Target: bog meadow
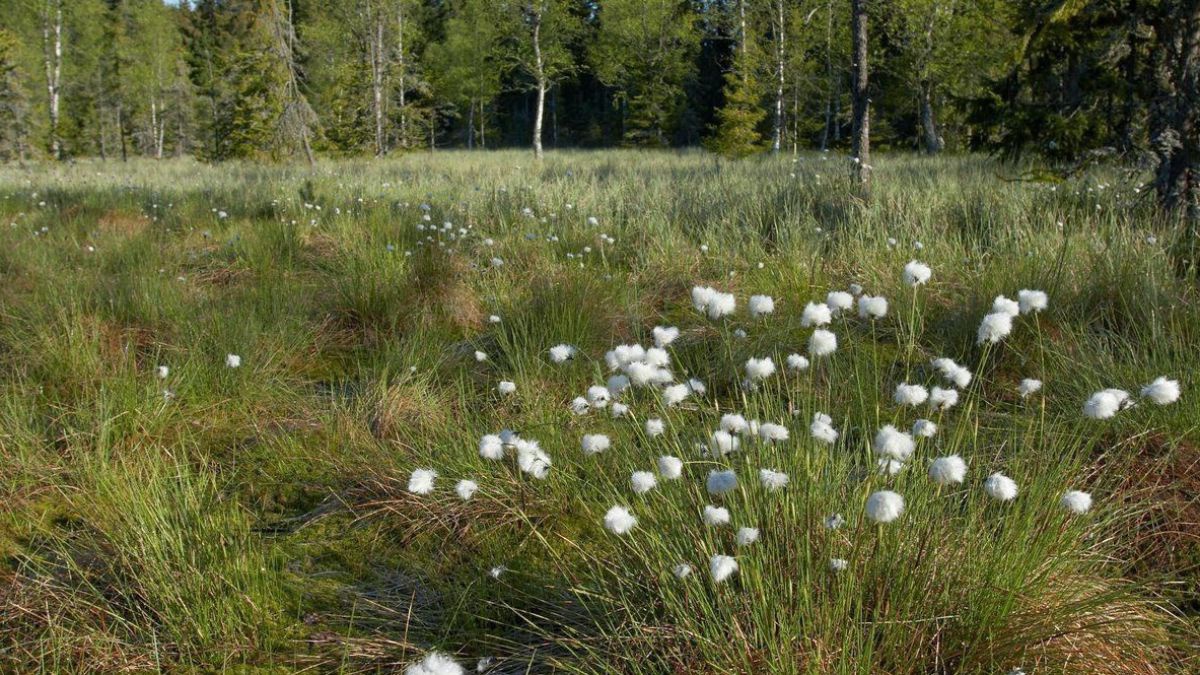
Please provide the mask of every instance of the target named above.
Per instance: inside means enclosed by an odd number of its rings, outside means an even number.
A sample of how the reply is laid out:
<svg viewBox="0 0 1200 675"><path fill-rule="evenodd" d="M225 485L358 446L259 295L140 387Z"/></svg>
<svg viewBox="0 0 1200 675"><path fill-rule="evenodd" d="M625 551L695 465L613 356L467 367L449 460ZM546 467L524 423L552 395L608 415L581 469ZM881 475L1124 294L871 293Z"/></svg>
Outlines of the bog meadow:
<svg viewBox="0 0 1200 675"><path fill-rule="evenodd" d="M25 0L0 18L0 259L0 673L628 673L1180 674L1200 671L1200 147L1200 3L1189 0L815 2L811 0L530 2Z"/></svg>

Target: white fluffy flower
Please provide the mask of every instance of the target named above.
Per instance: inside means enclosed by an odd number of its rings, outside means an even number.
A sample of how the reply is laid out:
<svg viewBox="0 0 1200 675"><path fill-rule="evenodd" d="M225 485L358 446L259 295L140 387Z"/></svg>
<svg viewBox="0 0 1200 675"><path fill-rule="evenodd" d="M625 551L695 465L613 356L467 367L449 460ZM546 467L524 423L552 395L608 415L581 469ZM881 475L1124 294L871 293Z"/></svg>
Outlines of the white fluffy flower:
<svg viewBox="0 0 1200 675"><path fill-rule="evenodd" d="M1164 376L1160 376L1152 382L1141 389L1141 396L1149 398L1155 403L1159 405L1167 405L1179 400L1181 393L1180 386L1178 381L1168 379Z"/></svg>
<svg viewBox="0 0 1200 675"><path fill-rule="evenodd" d="M912 430L913 436L919 437L930 438L936 435L937 431L937 425L931 421L926 419L918 419L914 424Z"/></svg>
<svg viewBox="0 0 1200 675"><path fill-rule="evenodd" d="M408 666L405 671L405 675L463 675L464 669L451 658L436 652L428 652L420 662Z"/></svg>
<svg viewBox="0 0 1200 675"><path fill-rule="evenodd" d="M913 259L905 265L903 273L904 282L908 285L914 287L925 283L930 279L932 272L930 267Z"/></svg>
<svg viewBox="0 0 1200 675"><path fill-rule="evenodd" d="M810 426L810 431L813 437L818 440L830 444L835 443L840 433L832 426L832 417L823 413L818 412L814 414L813 420Z"/></svg>
<svg viewBox="0 0 1200 675"><path fill-rule="evenodd" d="M597 408L603 408L607 406L611 397L611 393L607 387L597 385L593 385L588 388L586 395L587 401L590 407Z"/></svg>
<svg viewBox="0 0 1200 675"><path fill-rule="evenodd" d="M651 347L645 351L644 361L650 365L660 368L669 365L670 361L670 355L666 350L660 347Z"/></svg>
<svg viewBox="0 0 1200 675"><path fill-rule="evenodd" d="M1030 378L1026 378L1021 381L1018 390L1023 399L1039 391L1042 387L1042 381Z"/></svg>
<svg viewBox="0 0 1200 675"><path fill-rule="evenodd" d="M656 437L662 435L665 431L665 425L662 419L656 418L651 418L646 420L645 425L645 433L650 437Z"/></svg>
<svg viewBox="0 0 1200 675"><path fill-rule="evenodd" d="M548 475L551 465L550 457L542 450L537 442L523 439L516 439L514 443L517 450L518 467L521 471L538 479L545 479Z"/></svg>
<svg viewBox="0 0 1200 675"><path fill-rule="evenodd" d="M657 464L660 475L664 478L670 480L674 480L680 478L682 474L683 466L682 460L676 457L663 455L659 457Z"/></svg>
<svg viewBox="0 0 1200 675"><path fill-rule="evenodd" d="M717 319L732 314L736 309L736 297L732 294L719 292L709 287L693 287L692 292L692 299L694 307L698 310L706 312L710 319Z"/></svg>
<svg viewBox="0 0 1200 675"><path fill-rule="evenodd" d="M826 517L823 522L825 529L835 530L844 526L846 521L840 513L835 513Z"/></svg>
<svg viewBox="0 0 1200 675"><path fill-rule="evenodd" d="M1126 407L1130 396L1128 392L1118 389L1107 389L1094 393L1085 403L1083 409L1085 416L1094 419L1107 419L1113 417L1117 412Z"/></svg>
<svg viewBox="0 0 1200 675"><path fill-rule="evenodd" d="M737 488L738 482L734 470L712 470L708 475L706 482L706 487L709 493L714 494L721 494L729 492Z"/></svg>
<svg viewBox="0 0 1200 675"><path fill-rule="evenodd" d="M996 343L1008 336L1012 329L1012 315L1005 313L996 312L986 315L979 326L977 334L977 341L979 344L988 343Z"/></svg>
<svg viewBox="0 0 1200 675"><path fill-rule="evenodd" d="M799 354L792 354L787 357L786 362L788 368L792 370L799 371L806 370L810 364L807 358Z"/></svg>
<svg viewBox="0 0 1200 675"><path fill-rule="evenodd" d="M786 486L790 479L787 474L769 469L760 469L759 474L761 484L766 489L770 491L776 491L780 490Z"/></svg>
<svg viewBox="0 0 1200 675"><path fill-rule="evenodd" d="M733 557L719 554L712 556L710 563L710 573L715 583L722 583L738 570L738 563Z"/></svg>
<svg viewBox="0 0 1200 675"><path fill-rule="evenodd" d="M616 374L608 378L606 385L612 397L616 397L621 395L630 385L630 380L625 374Z"/></svg>
<svg viewBox="0 0 1200 675"><path fill-rule="evenodd" d="M931 464L928 471L929 476L937 485L946 485L954 483L963 483L967 467L963 459L956 454L935 459Z"/></svg>
<svg viewBox="0 0 1200 675"><path fill-rule="evenodd" d="M156 370L157 377L160 379L166 379L169 375L169 367L164 365L159 365Z"/></svg>
<svg viewBox="0 0 1200 675"><path fill-rule="evenodd" d="M903 497L896 492L885 490L872 493L866 503L866 514L873 522L882 524L894 521L903 513L905 506Z"/></svg>
<svg viewBox="0 0 1200 675"><path fill-rule="evenodd" d="M474 481L467 479L463 479L456 484L455 491L460 498L465 501L470 500L478 489L478 484Z"/></svg>
<svg viewBox="0 0 1200 675"><path fill-rule="evenodd" d="M593 455L604 451L610 448L611 444L609 437L603 434L589 434L583 436L581 444L583 452L587 455Z"/></svg>
<svg viewBox="0 0 1200 675"><path fill-rule="evenodd" d="M652 329L652 335L656 346L660 348L664 348L676 340L680 334L680 330L676 327L669 327L657 326Z"/></svg>
<svg viewBox="0 0 1200 675"><path fill-rule="evenodd" d="M241 356L234 354L227 354L226 356L225 363L228 368L236 368L240 367L241 363Z"/></svg>
<svg viewBox="0 0 1200 675"><path fill-rule="evenodd" d="M930 395L924 386L905 383L901 383L896 386L893 397L894 402L901 405L915 406L925 402Z"/></svg>
<svg viewBox="0 0 1200 675"><path fill-rule="evenodd" d="M990 497L999 501L1010 501L1016 498L1018 491L1017 484L1010 478L1000 473L994 473L986 479L984 486L985 490Z"/></svg>
<svg viewBox="0 0 1200 675"><path fill-rule="evenodd" d="M625 507L617 506L613 506L607 512L604 517L604 526L614 534L621 535L628 533L637 525L637 518L630 513Z"/></svg>
<svg viewBox="0 0 1200 675"><path fill-rule="evenodd" d="M1063 507L1075 514L1081 515L1087 513L1090 509L1092 505L1092 496L1088 493L1076 490L1072 490L1063 494L1060 503Z"/></svg>
<svg viewBox="0 0 1200 675"><path fill-rule="evenodd" d="M698 311L702 312L707 310L709 304L717 293L714 288L702 286L696 286L691 289L691 297L694 308Z"/></svg>
<svg viewBox="0 0 1200 675"><path fill-rule="evenodd" d="M407 488L410 493L421 495L427 495L433 492L434 486L434 482L438 474L435 470L429 469L416 469L411 473Z"/></svg>
<svg viewBox="0 0 1200 675"><path fill-rule="evenodd" d="M907 434L897 430L893 425L886 425L880 429L875 436L873 445L874 453L880 457L893 459L902 462L907 461L915 449L915 444L912 438Z"/></svg>
<svg viewBox="0 0 1200 675"><path fill-rule="evenodd" d="M629 414L629 406L619 402L614 402L611 406L610 411L612 418L622 418Z"/></svg>
<svg viewBox="0 0 1200 675"><path fill-rule="evenodd" d="M504 458L504 445L500 436L489 434L482 437L479 443L479 453L481 457L491 460L499 460Z"/></svg>
<svg viewBox="0 0 1200 675"><path fill-rule="evenodd" d="M702 381L696 378L690 378L686 383L690 391L700 396L704 395L706 391L706 387Z"/></svg>
<svg viewBox="0 0 1200 675"><path fill-rule="evenodd" d="M837 572L843 571L849 567L849 563L846 559L836 558L832 558L829 562L830 571Z"/></svg>
<svg viewBox="0 0 1200 675"><path fill-rule="evenodd" d="M1016 317L1020 312L1020 306L1018 302L1010 299L1005 296L1001 295L995 298L991 310L992 313L1006 314L1010 317Z"/></svg>
<svg viewBox="0 0 1200 675"><path fill-rule="evenodd" d="M691 391L687 384L676 384L664 388L662 392L664 403L669 406L675 405L687 398Z"/></svg>
<svg viewBox="0 0 1200 675"><path fill-rule="evenodd" d="M832 291L827 294L826 300L826 304L834 315L843 311L849 310L853 307L854 299L852 295L844 291Z"/></svg>
<svg viewBox="0 0 1200 675"><path fill-rule="evenodd" d="M932 365L946 379L961 388L967 387L970 383L972 378L972 374L970 370L956 363L951 359L943 357L933 360Z"/></svg>
<svg viewBox="0 0 1200 675"><path fill-rule="evenodd" d="M553 363L562 363L574 357L577 351L575 347L567 344L560 344L552 347L548 352Z"/></svg>
<svg viewBox="0 0 1200 675"><path fill-rule="evenodd" d="M879 296L874 296L864 295L858 298L858 313L861 318L879 319L885 317L889 306L886 298Z"/></svg>
<svg viewBox="0 0 1200 675"><path fill-rule="evenodd" d="M706 505L703 510L703 520L705 524L711 527L716 527L725 525L729 523L731 519L728 509L711 505Z"/></svg>
<svg viewBox="0 0 1200 675"><path fill-rule="evenodd" d="M711 435L710 447L713 456L720 457L737 451L740 447L740 439L736 436L725 430L717 430Z"/></svg>
<svg viewBox="0 0 1200 675"><path fill-rule="evenodd" d="M748 429L749 424L745 418L741 414L728 413L723 415L719 423L719 428L728 432L738 434Z"/></svg>
<svg viewBox="0 0 1200 675"><path fill-rule="evenodd" d="M1045 310L1048 306L1048 297L1045 292L1038 290L1033 290L1023 289L1018 292L1018 299L1019 309L1021 314L1026 314L1038 312Z"/></svg>
<svg viewBox="0 0 1200 675"><path fill-rule="evenodd" d="M786 441L789 437L789 430L782 425L773 423L762 423L758 429L758 435L762 440L770 442L777 441Z"/></svg>
<svg viewBox="0 0 1200 675"><path fill-rule="evenodd" d="M590 411L590 405L587 399L581 396L580 396L573 399L570 404L570 407L573 413L577 415L583 415Z"/></svg>
<svg viewBox="0 0 1200 675"><path fill-rule="evenodd" d="M808 347L810 354L815 357L822 357L833 353L837 348L837 338L835 334L830 331L822 329L816 329L810 337Z"/></svg>
<svg viewBox="0 0 1200 675"><path fill-rule="evenodd" d="M832 311L827 304L809 302L803 310L801 318L801 323L802 327L818 327L826 325L832 320Z"/></svg>
<svg viewBox="0 0 1200 675"><path fill-rule="evenodd" d="M959 399L959 392L955 389L946 389L936 386L932 388L929 399L930 405L937 409L946 410L957 404Z"/></svg>
<svg viewBox="0 0 1200 675"><path fill-rule="evenodd" d="M774 302L772 297L765 295L753 295L749 298L748 305L748 309L752 317L757 317L774 312Z"/></svg>
<svg viewBox="0 0 1200 675"><path fill-rule="evenodd" d="M760 533L757 528L747 527L740 527L736 534L736 544L740 547L748 546L756 542L759 538Z"/></svg>
<svg viewBox="0 0 1200 675"><path fill-rule="evenodd" d="M484 362L488 360L488 356L485 352L476 350L474 353L474 356L477 362Z"/></svg>
<svg viewBox="0 0 1200 675"><path fill-rule="evenodd" d="M610 370L614 371L635 362L643 362L646 356L646 349L640 345L634 344L622 344L605 353L605 361Z"/></svg>
<svg viewBox="0 0 1200 675"><path fill-rule="evenodd" d="M775 365L770 357L762 358L749 358L745 364L745 368L747 376L750 380L762 380L774 374L775 370Z"/></svg>
<svg viewBox="0 0 1200 675"><path fill-rule="evenodd" d="M497 390L500 394L507 395L514 393L516 390L516 384L510 381L501 381L497 386Z"/></svg>
<svg viewBox="0 0 1200 675"><path fill-rule="evenodd" d="M876 464L877 468L877 472L881 475L894 476L905 467L905 463L894 459L883 457L878 459Z"/></svg>
<svg viewBox="0 0 1200 675"><path fill-rule="evenodd" d="M680 563L675 565L672 571L675 576L680 579L684 579L692 574L693 570L692 566L687 563Z"/></svg>
<svg viewBox="0 0 1200 675"><path fill-rule="evenodd" d="M637 494L645 494L657 486L657 481L653 473L648 471L638 471L631 474L631 484L633 491Z"/></svg>

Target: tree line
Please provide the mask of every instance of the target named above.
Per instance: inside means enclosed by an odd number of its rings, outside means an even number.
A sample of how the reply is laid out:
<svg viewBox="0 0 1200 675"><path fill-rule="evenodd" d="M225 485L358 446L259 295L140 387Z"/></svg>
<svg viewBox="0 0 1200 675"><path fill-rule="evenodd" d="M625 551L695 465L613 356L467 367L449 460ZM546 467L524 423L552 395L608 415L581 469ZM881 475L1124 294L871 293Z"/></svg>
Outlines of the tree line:
<svg viewBox="0 0 1200 675"><path fill-rule="evenodd" d="M443 147L547 147L670 147L702 145L727 156L843 147L853 154L864 186L870 185L870 146L926 152L981 149L1009 156L1034 153L1062 166L1114 154L1154 163L1161 198L1169 204L1199 203L1200 0L190 0L9 0L0 16L0 159L193 155L204 160L388 153Z"/></svg>

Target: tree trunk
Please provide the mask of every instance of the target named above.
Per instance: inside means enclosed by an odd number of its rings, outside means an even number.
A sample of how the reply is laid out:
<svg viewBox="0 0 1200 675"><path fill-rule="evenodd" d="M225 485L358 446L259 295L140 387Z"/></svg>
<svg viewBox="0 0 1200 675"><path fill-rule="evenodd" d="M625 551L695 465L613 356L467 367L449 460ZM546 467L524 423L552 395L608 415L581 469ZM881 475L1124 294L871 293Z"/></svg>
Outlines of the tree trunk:
<svg viewBox="0 0 1200 675"><path fill-rule="evenodd" d="M61 0L47 0L42 14L43 52L47 83L50 144L51 153L56 160L61 160L63 156L61 140L59 134L63 21ZM51 25L51 4L54 11L53 22Z"/></svg>
<svg viewBox="0 0 1200 675"><path fill-rule="evenodd" d="M127 152L126 137L124 129L123 105L119 102L116 107L118 137L120 142L121 158L122 162L127 162Z"/></svg>
<svg viewBox="0 0 1200 675"><path fill-rule="evenodd" d="M920 84L919 98L920 116L925 152L930 155L935 155L943 149L943 143L937 132L934 115L931 91L932 85L926 80Z"/></svg>
<svg viewBox="0 0 1200 675"><path fill-rule="evenodd" d="M472 98L469 102L469 107L467 125L467 146L468 150L474 149L474 124L475 102Z"/></svg>
<svg viewBox="0 0 1200 675"><path fill-rule="evenodd" d="M405 24L404 3L400 1L397 11L397 58L398 90L400 114L400 140L402 148L408 149L408 131L407 124L408 120L406 103L407 71L407 63L405 49Z"/></svg>
<svg viewBox="0 0 1200 675"><path fill-rule="evenodd" d="M1159 201L1165 209L1180 213L1194 227L1200 223L1200 0L1179 0L1176 12L1164 16L1163 25L1158 27L1168 54L1159 74L1160 104L1157 110L1155 142L1158 158L1155 187ZM1199 237L1200 233L1193 231L1192 237Z"/></svg>
<svg viewBox="0 0 1200 675"><path fill-rule="evenodd" d="M866 5L867 0L851 0L852 20L852 37L853 55L852 59L853 87L852 91L853 117L852 150L856 164L856 176L865 195L869 193L871 168L870 163L869 109L868 82L869 75L868 64L868 39Z"/></svg>
<svg viewBox="0 0 1200 675"><path fill-rule="evenodd" d="M772 151L775 155L780 152L783 140L784 122L785 57L786 52L785 19L785 0L775 0L776 17L774 17L777 23L775 27L776 37L776 73L775 110Z"/></svg>
<svg viewBox="0 0 1200 675"><path fill-rule="evenodd" d="M547 87L540 44L541 13L539 12L534 14L533 20L532 43L535 58L536 102L533 130L533 146L535 159L543 159L542 133L545 98Z"/></svg>
<svg viewBox="0 0 1200 675"><path fill-rule="evenodd" d="M369 58L371 63L372 91L372 110L374 121L374 133L375 155L379 158L385 154L384 125L384 84L383 80L384 66L383 46L384 26L381 13L375 15L372 22L371 9L371 3L367 4L369 26L372 30L369 45Z"/></svg>

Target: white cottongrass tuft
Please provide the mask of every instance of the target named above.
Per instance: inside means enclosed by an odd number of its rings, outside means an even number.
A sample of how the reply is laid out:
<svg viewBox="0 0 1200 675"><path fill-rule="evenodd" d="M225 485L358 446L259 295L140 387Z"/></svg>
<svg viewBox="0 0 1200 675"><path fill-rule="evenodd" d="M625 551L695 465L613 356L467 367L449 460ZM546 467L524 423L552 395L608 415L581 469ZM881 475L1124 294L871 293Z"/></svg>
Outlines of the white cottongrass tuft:
<svg viewBox="0 0 1200 675"><path fill-rule="evenodd" d="M460 498L465 501L470 500L478 489L478 484L474 481L467 479L463 479L456 484L455 491Z"/></svg>
<svg viewBox="0 0 1200 675"><path fill-rule="evenodd" d="M585 397L580 396L572 400L570 404L570 407L573 413L577 415L584 415L588 413L590 409L590 405L588 401Z"/></svg>
<svg viewBox="0 0 1200 675"><path fill-rule="evenodd" d="M562 363L574 357L577 352L576 348L567 344L560 344L553 347L548 351L552 362L557 363Z"/></svg>
<svg viewBox="0 0 1200 675"><path fill-rule="evenodd" d="M702 381L696 378L690 378L686 384L690 391L702 397L706 392L706 387Z"/></svg>
<svg viewBox="0 0 1200 675"><path fill-rule="evenodd" d="M770 469L760 469L759 473L760 481L763 487L769 491L777 491L783 489L789 483L790 479L787 474Z"/></svg>
<svg viewBox="0 0 1200 675"><path fill-rule="evenodd" d="M754 317L758 317L763 315L770 314L774 311L774 301L771 296L763 295L753 295L749 299L748 306L749 313Z"/></svg>
<svg viewBox="0 0 1200 675"><path fill-rule="evenodd" d="M1167 405L1173 403L1179 399L1181 394L1180 386L1178 381L1168 379L1164 376L1160 376L1152 382L1141 389L1141 396L1149 398L1155 403L1159 405Z"/></svg>
<svg viewBox="0 0 1200 675"><path fill-rule="evenodd" d="M786 362L788 368L792 370L799 371L806 370L810 364L807 358L799 354L792 354L787 357Z"/></svg>
<svg viewBox="0 0 1200 675"><path fill-rule="evenodd" d="M723 415L719 423L719 428L730 433L741 433L749 428L749 424L745 418L741 414L728 413Z"/></svg>
<svg viewBox="0 0 1200 675"><path fill-rule="evenodd" d="M676 457L664 455L659 457L657 464L660 475L664 478L670 480L675 480L681 477L683 469L683 461Z"/></svg>
<svg viewBox="0 0 1200 675"><path fill-rule="evenodd" d="M854 299L852 295L844 291L832 291L827 294L826 300L826 304L834 315L851 309L854 303Z"/></svg>
<svg viewBox="0 0 1200 675"><path fill-rule="evenodd" d="M930 438L936 435L938 429L936 424L929 420L925 419L918 419L914 424L912 430L912 436L919 437Z"/></svg>
<svg viewBox="0 0 1200 675"><path fill-rule="evenodd" d="M1045 310L1048 306L1048 297L1045 292L1038 290L1033 290L1023 289L1018 292L1018 298L1019 310L1021 314L1026 314L1039 312Z"/></svg>
<svg viewBox="0 0 1200 675"><path fill-rule="evenodd" d="M482 437L479 443L479 453L481 457L491 460L499 460L504 458L504 444L500 436L490 434Z"/></svg>
<svg viewBox="0 0 1200 675"><path fill-rule="evenodd" d="M1020 312L1020 306L1018 302L1010 299L1005 296L1001 295L995 298L990 312L995 313L1005 314L1011 317L1016 317Z"/></svg>
<svg viewBox="0 0 1200 675"><path fill-rule="evenodd" d="M814 331L810 337L808 345L809 353L815 357L821 357L829 355L836 351L837 347L837 336L829 330L819 329Z"/></svg>
<svg viewBox="0 0 1200 675"><path fill-rule="evenodd" d="M166 379L169 375L169 367L164 365L159 365L156 370L156 374L159 379Z"/></svg>
<svg viewBox="0 0 1200 675"><path fill-rule="evenodd" d="M665 431L665 425L662 419L658 418L651 418L646 420L645 425L645 433L650 437L656 437L662 435Z"/></svg>
<svg viewBox="0 0 1200 675"><path fill-rule="evenodd" d="M225 365L229 368L236 368L240 367L242 361L240 356L235 354L230 353L226 355L225 361Z"/></svg>
<svg viewBox="0 0 1200 675"><path fill-rule="evenodd" d="M932 272L930 267L913 259L905 265L903 272L903 279L906 284L913 287L926 283L930 279Z"/></svg>
<svg viewBox="0 0 1200 675"><path fill-rule="evenodd" d="M885 297L879 296L862 295L858 300L858 313L861 318L878 319L886 316L888 308L888 303Z"/></svg>
<svg viewBox="0 0 1200 675"><path fill-rule="evenodd" d="M901 405L915 406L925 402L930 395L924 386L905 383L901 383L896 386L893 397L894 402Z"/></svg>
<svg viewBox="0 0 1200 675"><path fill-rule="evenodd" d="M712 527L716 527L726 525L732 520L728 509L711 505L706 505L703 510L703 520L706 525Z"/></svg>
<svg viewBox="0 0 1200 675"><path fill-rule="evenodd" d="M656 347L664 348L676 340L680 334L680 330L676 327L669 327L657 326L652 329L652 334Z"/></svg>
<svg viewBox="0 0 1200 675"><path fill-rule="evenodd" d="M759 538L760 533L757 528L747 527L740 527L736 534L736 544L740 547L748 546L756 542Z"/></svg>
<svg viewBox="0 0 1200 675"><path fill-rule="evenodd" d="M608 436L603 434L587 434L582 437L581 445L583 452L587 455L593 455L604 451L610 448L611 442Z"/></svg>
<svg viewBox="0 0 1200 675"><path fill-rule="evenodd" d="M801 323L802 327L818 327L826 325L832 320L832 311L827 304L819 303L809 302L803 310L801 318Z"/></svg>
<svg viewBox="0 0 1200 675"><path fill-rule="evenodd" d="M523 472L539 480L547 478L551 465L551 459L540 447L537 442L517 438L514 444L517 450L518 467Z"/></svg>
<svg viewBox="0 0 1200 675"><path fill-rule="evenodd" d="M687 384L677 384L666 387L662 390L663 401L668 406L674 406L686 399L691 392L691 390Z"/></svg>
<svg viewBox="0 0 1200 675"><path fill-rule="evenodd" d="M749 358L745 364L745 368L747 376L750 380L755 381L762 380L774 374L775 370L775 365L770 357L762 358Z"/></svg>
<svg viewBox="0 0 1200 675"><path fill-rule="evenodd" d="M893 459L902 462L907 461L915 449L915 444L911 436L898 430L893 425L887 425L878 430L874 438L873 449L876 456Z"/></svg>
<svg viewBox="0 0 1200 675"><path fill-rule="evenodd" d="M963 482L967 467L965 462L958 454L936 458L931 464L928 471L929 476L937 485L945 485Z"/></svg>
<svg viewBox="0 0 1200 675"><path fill-rule="evenodd" d="M428 652L420 662L408 666L405 671L405 675L463 675L464 669L451 658L436 652Z"/></svg>
<svg viewBox="0 0 1200 675"><path fill-rule="evenodd" d="M514 393L516 390L516 384L510 381L501 381L497 386L497 390L500 394L507 395Z"/></svg>
<svg viewBox="0 0 1200 675"><path fill-rule="evenodd" d="M943 357L932 360L932 366L946 379L960 388L966 388L970 383L972 378L972 374L970 370L958 364L949 358Z"/></svg>
<svg viewBox="0 0 1200 675"><path fill-rule="evenodd" d="M903 497L894 491L883 490L871 494L866 503L866 512L869 519L878 524L889 523L895 520L904 512L905 504Z"/></svg>
<svg viewBox="0 0 1200 675"><path fill-rule="evenodd" d="M725 555L720 554L712 556L710 560L710 573L715 583L721 583L726 580L738 570L738 563L733 557Z"/></svg>
<svg viewBox="0 0 1200 675"><path fill-rule="evenodd" d="M1005 313L995 312L985 316L977 331L977 344L992 343L997 343L1009 335L1012 329L1012 315Z"/></svg>
<svg viewBox="0 0 1200 675"><path fill-rule="evenodd" d="M693 571L693 567L687 563L680 563L675 565L672 572L678 579L684 579L691 575Z"/></svg>
<svg viewBox="0 0 1200 675"><path fill-rule="evenodd" d="M646 471L637 471L632 473L631 478L631 485L634 492L640 495L648 492L657 486L657 480L652 472Z"/></svg>
<svg viewBox="0 0 1200 675"><path fill-rule="evenodd" d="M904 467L905 463L897 460L884 457L877 460L877 472L881 475L893 476L900 472Z"/></svg>
<svg viewBox="0 0 1200 675"><path fill-rule="evenodd" d="M598 385L594 385L589 387L586 393L586 398L590 407L597 408L603 408L607 406L611 397L611 391L606 387Z"/></svg>
<svg viewBox="0 0 1200 675"><path fill-rule="evenodd" d="M606 385L612 397L620 396L631 384L628 376L621 374L617 374L608 378Z"/></svg>
<svg viewBox="0 0 1200 675"><path fill-rule="evenodd" d="M1016 498L1018 491L1017 483L1010 478L1000 473L994 473L986 479L984 486L985 490L990 497L999 501L1010 501Z"/></svg>
<svg viewBox="0 0 1200 675"><path fill-rule="evenodd" d="M825 443L831 444L835 443L840 433L832 427L832 419L829 415L819 412L814 414L813 422L810 426L810 432L814 438Z"/></svg>
<svg viewBox="0 0 1200 675"><path fill-rule="evenodd" d="M1075 514L1080 515L1087 513L1092 507L1092 498L1090 494L1086 492L1076 490L1072 490L1063 494L1060 503L1063 507Z"/></svg>
<svg viewBox="0 0 1200 675"><path fill-rule="evenodd" d="M789 432L787 428L782 425L773 423L762 423L758 429L758 434L761 439L769 442L784 441L789 438Z"/></svg>
<svg viewBox="0 0 1200 675"><path fill-rule="evenodd" d="M1111 418L1119 411L1128 406L1130 396L1128 392L1118 389L1107 389L1094 393L1085 403L1083 409L1084 415L1089 418L1101 420Z"/></svg>
<svg viewBox="0 0 1200 675"><path fill-rule="evenodd" d="M623 535L631 531L637 524L637 518L630 513L625 507L619 506L613 506L607 512L604 517L604 526L611 532L618 535Z"/></svg>
<svg viewBox="0 0 1200 675"><path fill-rule="evenodd" d="M476 350L474 353L475 360L478 362L484 362L488 360L488 356L485 352Z"/></svg>
<svg viewBox="0 0 1200 675"><path fill-rule="evenodd" d="M929 400L930 405L937 409L946 410L957 404L959 399L959 392L955 389L946 389L936 386L931 389Z"/></svg>
<svg viewBox="0 0 1200 675"><path fill-rule="evenodd" d="M736 436L725 430L717 430L711 435L710 448L713 456L720 457L737 451L740 447L740 439Z"/></svg>
<svg viewBox="0 0 1200 675"><path fill-rule="evenodd" d="M738 484L736 473L732 470L711 470L706 480L706 489L711 494L721 494L729 492L737 488Z"/></svg>
<svg viewBox="0 0 1200 675"><path fill-rule="evenodd" d="M612 418L622 418L629 414L629 407L626 405L619 402L615 402L611 405L610 412Z"/></svg>
<svg viewBox="0 0 1200 675"><path fill-rule="evenodd" d="M427 495L433 492L434 486L434 482L438 474L435 470L429 469L416 469L411 473L407 488L410 493L421 495Z"/></svg>
<svg viewBox="0 0 1200 675"><path fill-rule="evenodd" d="M717 319L732 314L736 309L736 299L734 295L717 291L710 287L694 287L691 292L693 306L699 311L706 312L710 319Z"/></svg>
<svg viewBox="0 0 1200 675"><path fill-rule="evenodd" d="M1018 390L1023 399L1035 393L1042 389L1043 384L1041 380L1030 378L1026 378L1021 381Z"/></svg>
<svg viewBox="0 0 1200 675"><path fill-rule="evenodd" d="M840 513L835 513L826 517L823 522L825 529L835 530L844 526L846 521Z"/></svg>
<svg viewBox="0 0 1200 675"><path fill-rule="evenodd" d="M829 562L830 571L837 572L843 571L849 567L849 563L846 559L836 558L832 558Z"/></svg>

